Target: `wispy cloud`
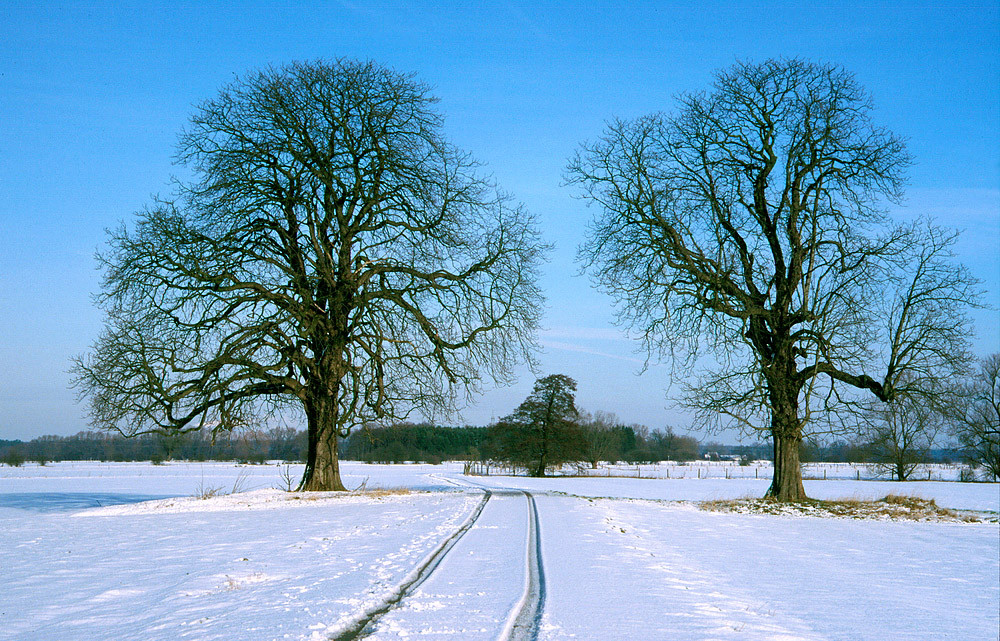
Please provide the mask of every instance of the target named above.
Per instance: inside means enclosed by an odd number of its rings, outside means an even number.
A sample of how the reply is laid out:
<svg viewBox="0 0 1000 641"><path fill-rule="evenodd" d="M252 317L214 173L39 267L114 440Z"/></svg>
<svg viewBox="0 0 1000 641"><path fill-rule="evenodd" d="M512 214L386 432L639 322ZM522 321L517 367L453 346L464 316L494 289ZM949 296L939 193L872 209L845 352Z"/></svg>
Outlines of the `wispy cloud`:
<svg viewBox="0 0 1000 641"><path fill-rule="evenodd" d="M581 353L637 364L645 366L646 364L644 360L618 354L614 354L598 350L591 349L587 347L570 343L559 341L542 340L540 343L544 348Z"/></svg>
<svg viewBox="0 0 1000 641"><path fill-rule="evenodd" d="M555 339L580 340L629 341L629 337L622 331L614 328L606 327L567 327L563 326L546 329L539 332L541 336Z"/></svg>

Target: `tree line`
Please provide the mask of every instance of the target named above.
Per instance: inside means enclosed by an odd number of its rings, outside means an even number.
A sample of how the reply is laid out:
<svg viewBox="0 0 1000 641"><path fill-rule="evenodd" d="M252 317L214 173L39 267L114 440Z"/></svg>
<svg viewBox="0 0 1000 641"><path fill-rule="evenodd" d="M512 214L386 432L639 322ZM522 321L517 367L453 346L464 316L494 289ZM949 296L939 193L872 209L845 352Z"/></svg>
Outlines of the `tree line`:
<svg viewBox="0 0 1000 641"><path fill-rule="evenodd" d="M17 466L25 462L92 461L132 462L145 461L234 461L248 463L261 463L274 460L304 462L307 454L307 431L288 428L267 430L246 430L214 436L209 429L180 434L147 434L131 437L94 431L85 431L69 436L44 435L28 441L0 440L0 463ZM439 462L449 460L499 460L499 451L496 426L479 427L469 426L455 427L402 422L385 426L367 426L342 439L339 448L341 460L352 460L372 463ZM584 433L606 432L611 438L602 444L602 460L642 463L664 460L692 460L700 456L698 441L692 437L674 435L672 431L650 431L646 426L609 424L588 422L581 427ZM598 449L576 451L575 456L580 462Z"/></svg>
<svg viewBox="0 0 1000 641"><path fill-rule="evenodd" d="M279 428L213 436L210 429L182 434L150 434L133 437L90 431L68 436L45 435L26 442L0 439L0 463L17 467L26 462L44 463L62 461L166 462L171 460L258 463L273 461L304 462L307 451L307 433L302 430ZM451 460L490 462L516 467L531 459L527 453L512 454L507 421L484 427L469 426L455 427L403 422L387 426L367 426L343 439L340 445L341 459L378 463L422 462L435 464ZM593 414L582 412L577 425L569 430L577 450L560 447L567 456L552 461L595 466L600 462L643 464L664 461L725 460L751 461L770 460L773 450L767 443L733 445L712 441L700 442L692 436L675 434L672 428L652 429L640 424L621 424L614 415L598 411ZM984 467L988 477L995 475L981 454L990 451L985 444L969 448L959 441L952 447L922 447L904 451L886 447L884 439L865 441L859 438L853 441L840 439L827 443L804 441L799 456L804 463L829 462L867 464L895 480L907 480L918 464L963 462ZM557 441L567 435L557 434Z"/></svg>
<svg viewBox="0 0 1000 641"><path fill-rule="evenodd" d="M488 461L516 466L530 457L532 442L526 441L514 445L507 441L509 425L504 423L485 427L447 427L406 423L383 427L367 427L354 432L342 442L342 459L379 463L425 462L438 463L445 460ZM549 467L564 463L582 463L595 467L602 461L637 463L646 463L665 460L689 461L701 456L698 441L693 437L674 434L671 429L650 431L646 426L611 423L605 420L586 419L569 430L564 429L552 435L552 450L559 455L551 457Z"/></svg>
<svg viewBox="0 0 1000 641"><path fill-rule="evenodd" d="M86 431L70 436L45 435L26 442L11 440L0 440L0 461L9 465L20 465L27 461L43 463L59 461L109 461L120 462L149 461L159 463L170 460L204 461L213 460L261 463L269 460L304 461L306 453L306 432L288 428L275 428L268 430L246 430L218 435L206 429L183 433L146 434L130 437L104 432Z"/></svg>

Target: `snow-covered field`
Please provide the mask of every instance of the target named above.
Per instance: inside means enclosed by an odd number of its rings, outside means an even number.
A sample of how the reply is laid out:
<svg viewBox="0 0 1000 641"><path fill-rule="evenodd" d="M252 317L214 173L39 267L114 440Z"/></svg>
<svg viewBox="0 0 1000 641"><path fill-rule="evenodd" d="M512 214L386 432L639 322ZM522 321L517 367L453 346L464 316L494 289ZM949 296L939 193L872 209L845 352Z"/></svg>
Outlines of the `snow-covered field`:
<svg viewBox="0 0 1000 641"><path fill-rule="evenodd" d="M349 487L410 488L410 493L379 492L338 496L285 494L282 471L300 475L302 466L239 466L221 463L118 464L71 462L0 469L0 639L248 639L326 639L344 635L374 615L365 633L369 639L517 639L525 611L535 618L538 639L804 639L997 639L1000 632L1000 527L995 523L916 523L705 513L686 501L762 495L768 480L748 478L572 478L462 477L460 464L384 466L344 463L344 480ZM932 498L945 508L1000 512L1000 485L928 481L897 483L841 479L805 481L808 494L818 498L876 498L892 492ZM533 540L541 558L534 576L529 573Z"/></svg>

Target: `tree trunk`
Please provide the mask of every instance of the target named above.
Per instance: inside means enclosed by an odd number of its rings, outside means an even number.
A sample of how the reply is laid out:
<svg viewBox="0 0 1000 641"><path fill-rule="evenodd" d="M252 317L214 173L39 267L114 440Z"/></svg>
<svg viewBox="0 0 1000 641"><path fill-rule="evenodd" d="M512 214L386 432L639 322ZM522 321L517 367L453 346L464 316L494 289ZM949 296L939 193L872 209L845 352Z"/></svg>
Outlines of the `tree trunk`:
<svg viewBox="0 0 1000 641"><path fill-rule="evenodd" d="M765 496L783 502L801 501L807 499L803 486L800 459L800 449L802 438L801 424L798 415L798 390L789 385L771 385L770 399L771 403L771 427L774 449L774 471L771 485Z"/></svg>
<svg viewBox="0 0 1000 641"><path fill-rule="evenodd" d="M544 454L543 454L534 468L530 473L530 476L535 477L544 477L545 475L546 462Z"/></svg>
<svg viewBox="0 0 1000 641"><path fill-rule="evenodd" d="M765 496L780 501L801 501L807 499L802 482L801 467L799 453L801 442L801 437L791 437L774 434L774 470L772 483Z"/></svg>
<svg viewBox="0 0 1000 641"><path fill-rule="evenodd" d="M555 393L550 390L544 416L540 422L541 442L541 449L538 466L532 476L539 477L544 477L546 468L548 463L550 431L552 427L552 420L553 408L555 400Z"/></svg>
<svg viewBox="0 0 1000 641"><path fill-rule="evenodd" d="M536 477L544 477L548 459L548 430L544 420L539 427L541 438L541 444L539 455L539 459L536 468L531 472L531 476Z"/></svg>
<svg viewBox="0 0 1000 641"><path fill-rule="evenodd" d="M340 477L337 447L337 407L333 396L321 395L306 402L306 410L308 425L308 450L305 473L298 489L305 491L346 491Z"/></svg>
<svg viewBox="0 0 1000 641"><path fill-rule="evenodd" d="M534 468L530 473L530 476L537 477L545 477L545 470L547 466L547 456L543 446L543 450L540 455L537 463Z"/></svg>

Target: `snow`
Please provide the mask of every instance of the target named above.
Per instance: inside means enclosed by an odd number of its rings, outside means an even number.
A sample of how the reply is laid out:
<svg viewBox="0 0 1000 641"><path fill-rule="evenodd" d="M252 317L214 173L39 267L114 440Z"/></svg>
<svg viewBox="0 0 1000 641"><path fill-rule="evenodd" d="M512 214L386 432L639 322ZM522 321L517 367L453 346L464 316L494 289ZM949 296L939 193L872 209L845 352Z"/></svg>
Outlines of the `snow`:
<svg viewBox="0 0 1000 641"><path fill-rule="evenodd" d="M0 639L295 639L317 641L339 633L399 591L468 520L484 496L477 486L534 492L538 509L545 594L539 639L801 639L997 639L1000 632L1000 527L997 523L912 523L704 512L686 501L762 495L765 479L696 479L462 477L461 464L384 466L345 462L342 475L348 487L410 488L410 492L292 493L281 491L283 465L241 466L224 463L123 464L78 462L0 468ZM480 515L414 589L374 624L370 639L497 639L525 592L528 503L523 493L495 491ZM1000 485L928 481L901 483L839 479L806 481L806 492L817 498L876 498L891 493L934 498L942 507L1000 512ZM223 495L202 499L208 488Z"/></svg>
<svg viewBox="0 0 1000 641"><path fill-rule="evenodd" d="M438 568L400 608L390 611L379 623L379 629L370 639L402 639L410 635L432 631L437 635L471 641L497 639L497 631L506 627L508 615L516 606L522 594L524 533L528 517L523 498L514 496L493 496L473 529L457 543Z"/></svg>
<svg viewBox="0 0 1000 641"><path fill-rule="evenodd" d="M325 639L325 631L353 618L356 612L377 603L465 518L478 499L474 494L442 493L277 501L273 492L264 490L237 497L167 499L150 506L139 504L97 508L81 512L0 507L0 565L3 569L4 592L0 600L0 638L11 639Z"/></svg>
<svg viewBox="0 0 1000 641"><path fill-rule="evenodd" d="M997 633L997 534L995 526L973 528L951 525L867 522L847 520L708 515L689 506L608 500L574 501L561 497L543 497L544 513L559 515L544 537L547 569L551 580L546 639L634 638L725 639L991 639ZM623 599L609 598L609 591L620 585L640 586ZM572 586L572 594L559 593L558 586Z"/></svg>

